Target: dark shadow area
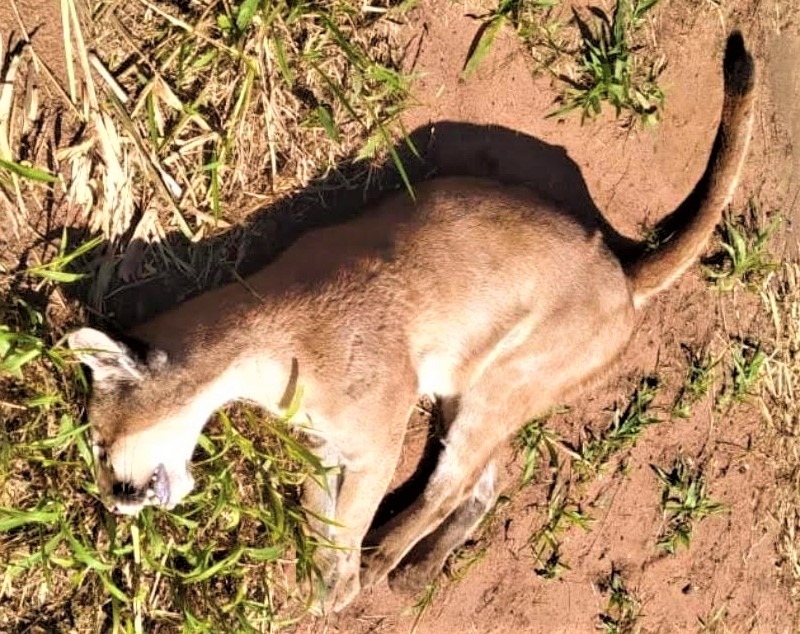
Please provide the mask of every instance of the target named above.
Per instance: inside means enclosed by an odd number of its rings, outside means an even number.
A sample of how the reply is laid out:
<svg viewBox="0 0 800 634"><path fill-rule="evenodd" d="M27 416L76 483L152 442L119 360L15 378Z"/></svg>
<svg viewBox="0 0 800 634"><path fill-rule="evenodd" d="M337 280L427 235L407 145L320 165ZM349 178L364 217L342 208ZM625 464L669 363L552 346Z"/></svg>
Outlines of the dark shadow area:
<svg viewBox="0 0 800 634"><path fill-rule="evenodd" d="M393 162L370 170L352 157L342 162L338 169L312 181L307 188L251 215L248 221L224 234L193 244L176 232L168 238L172 252L191 269L214 269L212 275L201 275L201 283L182 272L180 266L167 264L159 274L134 285L120 288L104 299L104 315L95 315L106 326L128 328L212 287L248 275L269 263L307 230L338 223L369 211L370 204L388 193L403 189L402 181ZM598 232L623 263L641 255L648 246L622 236L607 222L594 203L578 168L562 148L500 126L443 121L418 128L395 148L412 184L437 176L467 176L485 178L509 185L524 185L552 205L551 211L568 216L592 236ZM699 201L706 196L715 162L713 158L688 198L654 228L655 242L666 242L692 219ZM741 35L737 33L729 39L724 66L727 90L747 91L752 81L752 61L744 51ZM62 287L75 298L88 305L89 284ZM711 156L716 157L725 140L726 130L718 130ZM111 266L99 269L99 275L116 275ZM132 249L157 248L134 243Z"/></svg>
<svg viewBox="0 0 800 634"><path fill-rule="evenodd" d="M170 236L170 248L185 262L213 262L216 269L203 287L174 267L140 283L119 289L106 299L104 315L96 318L111 320L103 326L128 328L209 288L233 280L237 274L245 277L267 264L304 233L314 228L339 223L362 213L369 213L369 205L380 197L403 189L402 180L391 162L367 173L363 165L349 159L334 174L313 181L308 188L254 214L247 223L224 235L213 237L197 244L191 244L178 234ZM606 222L594 203L577 166L567 155L564 149L500 126L486 126L446 121L415 129L409 139L418 152L416 156L403 141L396 148L412 184L437 176L468 176L492 179L502 183L527 186L545 200L551 201L559 212L570 215L589 233L600 232L615 251L627 250L632 244L620 235ZM75 285L64 288L75 298L87 304L89 285Z"/></svg>
<svg viewBox="0 0 800 634"><path fill-rule="evenodd" d="M385 495L374 516L372 522L371 529L379 528L393 517L405 509L419 496L427 484L436 466L443 447L442 441L446 435L446 424L440 402L433 402L423 396L420 406L416 412L412 413L412 418L427 419L428 432L424 445L421 449L412 474L405 480ZM375 545L369 543L369 534L364 545ZM408 462L414 462L413 455ZM424 410L428 414L421 414Z"/></svg>

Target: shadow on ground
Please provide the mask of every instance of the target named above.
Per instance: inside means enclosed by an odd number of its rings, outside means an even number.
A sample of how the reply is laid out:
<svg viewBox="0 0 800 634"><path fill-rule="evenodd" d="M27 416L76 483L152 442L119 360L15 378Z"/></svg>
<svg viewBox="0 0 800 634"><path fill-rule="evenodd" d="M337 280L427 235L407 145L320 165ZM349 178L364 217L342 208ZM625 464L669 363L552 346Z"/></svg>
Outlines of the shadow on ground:
<svg viewBox="0 0 800 634"><path fill-rule="evenodd" d="M267 264L305 232L311 229L344 221L361 213L368 213L370 202L404 187L395 166L390 163L367 174L362 164L350 160L341 165L337 173L314 181L304 190L257 212L244 224L223 234L193 245L176 233L169 237L172 249L183 262L201 262L216 269L200 283L176 267L166 266L163 272L137 285L120 289L105 299L103 314L93 317L105 327L128 329L194 295L239 276L245 277ZM629 244L607 224L593 202L578 168L562 148L500 126L484 126L446 121L419 128L409 135L410 144L402 143L396 148L411 182L416 183L434 176L467 176L489 178L506 184L524 184L574 218L590 233L600 230L612 248L625 247ZM88 305L90 285L65 287L79 301Z"/></svg>

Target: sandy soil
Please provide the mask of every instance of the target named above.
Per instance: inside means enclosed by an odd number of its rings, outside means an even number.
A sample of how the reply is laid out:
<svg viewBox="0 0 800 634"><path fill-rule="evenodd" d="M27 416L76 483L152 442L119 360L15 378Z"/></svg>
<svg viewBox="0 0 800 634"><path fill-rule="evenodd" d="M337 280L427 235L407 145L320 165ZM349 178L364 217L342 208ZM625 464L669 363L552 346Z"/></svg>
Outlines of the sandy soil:
<svg viewBox="0 0 800 634"><path fill-rule="evenodd" d="M551 581L538 576L526 541L544 520L547 473L516 494L498 512L470 553L485 552L461 581L442 579L431 604L423 613L410 609L415 598L393 593L385 584L364 594L343 614L302 623L300 632L415 632L422 633L593 632L609 601L606 579L617 568L644 607L635 627L647 632L697 632L704 622L724 632L796 632L797 616L775 545L777 525L770 515L775 483L759 440L762 422L759 409L747 405L720 414L707 399L696 406L690 418L653 425L624 459L625 471L610 469L580 492L580 508L595 520L589 532L574 528L563 535L562 555L570 568ZM476 74L465 81L459 75L479 23L469 15L481 13L481 7L469 3L423 0L409 15L402 32L412 51L417 103L405 120L438 173L478 173L513 181L531 182L576 209L601 210L606 220L623 233L638 236L642 223L653 223L680 203L701 173L711 145L721 99L720 57L725 37L734 25L742 29L761 66L760 109L751 157L734 205L740 209L753 196L763 207L800 221L800 155L792 149L800 140L800 10L786 0L723 0L720 7L710 0L673 0L658 10L648 30L669 63L659 82L667 93L663 123L653 130L629 132L607 115L581 127L579 117L547 118L557 93L548 76L531 74L531 64L511 32L502 34ZM628 353L607 383L584 396L569 413L554 417L549 424L568 441L576 443L585 427L602 428L614 403L623 403L642 376L658 375L665 386L657 403L667 409L686 369L681 343L696 349L719 347L725 337L749 334L757 325L756 302L714 294L694 273L657 301L647 312ZM667 466L680 454L703 464L713 496L731 509L698 525L690 548L673 557L660 555L654 544L663 522L659 507L661 489L649 465ZM58 26L40 17L58 9L58 3L19 2L27 28L50 49L57 51ZM159 309L153 294L138 290L136 308L119 317L121 324ZM265 237L271 246L290 239L275 216L265 224L282 238ZM519 481L520 464L509 449L505 472L509 482ZM0 7L0 24L14 24L8 5ZM424 426L410 433L410 446L424 441ZM787 245L796 244L796 222L787 224ZM53 56L53 73L62 76L57 54Z"/></svg>
<svg viewBox="0 0 800 634"><path fill-rule="evenodd" d="M625 476L610 472L599 477L580 497L581 508L596 520L588 533L575 527L564 536L563 554L570 567L556 581L538 577L526 542L543 520L546 479L514 496L471 551L485 553L461 580L444 581L425 612L413 609L414 598L392 593L386 586L367 591L347 613L305 625L303 632L590 632L600 629L598 617L608 606L607 581L612 568L622 572L629 589L643 602L635 632L686 632L707 629L728 632L795 632L797 615L782 577L775 545L776 525L769 513L775 478L759 445L760 413L748 405L722 416L705 400L686 421L666 421L648 430L626 459ZM741 208L750 197L797 220L799 160L791 145L800 138L800 87L795 70L800 54L800 14L786 3L738 1L716 10L711 3L674 2L657 14L652 29L657 45L669 62L660 82L668 94L664 121L656 130L628 133L607 117L581 127L573 116L565 121L542 116L553 110L555 92L548 76L531 76L530 63L510 32L501 37L476 75L465 81L458 78L477 25L469 16L481 11L469 3L423 3L412 16L408 31L420 49L415 68L420 76L415 92L421 104L407 116L410 127L434 125L429 154L443 172L487 173L508 180L535 181L574 206L596 205L611 224L630 236L672 210L690 190L705 165L718 116L721 97L720 54L728 29L739 27L756 52L761 71L760 113L747 174L734 204ZM627 356L609 383L585 396L570 412L550 422L567 440L576 441L587 422L608 420L608 407L626 398L639 377L656 374L669 386L679 386L684 358L680 344L699 348L718 344L723 333L744 335L755 326L754 307L744 302L735 306L714 294L692 274L647 311ZM730 507L730 514L708 519L697 528L690 549L675 556L661 556L654 544L662 524L659 504L661 489L649 465L668 465L679 453L704 464L712 495ZM520 465L509 453L507 478L519 479ZM788 224L787 245L795 245L796 222ZM494 129L473 126L501 126L516 133L507 135Z"/></svg>

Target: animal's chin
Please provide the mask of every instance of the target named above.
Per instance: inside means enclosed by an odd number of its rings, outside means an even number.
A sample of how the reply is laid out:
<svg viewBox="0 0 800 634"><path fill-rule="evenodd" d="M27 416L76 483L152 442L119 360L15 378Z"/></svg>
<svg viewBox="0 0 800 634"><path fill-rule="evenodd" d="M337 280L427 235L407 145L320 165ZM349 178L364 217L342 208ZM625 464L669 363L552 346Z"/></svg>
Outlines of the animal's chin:
<svg viewBox="0 0 800 634"><path fill-rule="evenodd" d="M136 516L147 504L123 502L115 502L109 505L109 510L117 514L129 516Z"/></svg>

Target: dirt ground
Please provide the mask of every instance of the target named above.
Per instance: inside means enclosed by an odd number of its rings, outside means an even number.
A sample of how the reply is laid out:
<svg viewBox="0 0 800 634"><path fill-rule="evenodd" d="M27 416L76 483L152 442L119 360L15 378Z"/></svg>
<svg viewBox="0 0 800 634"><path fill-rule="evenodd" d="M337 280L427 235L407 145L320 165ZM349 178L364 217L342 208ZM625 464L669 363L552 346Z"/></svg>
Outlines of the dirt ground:
<svg viewBox="0 0 800 634"><path fill-rule="evenodd" d="M300 628L308 632L549 632L589 632L601 629L598 618L608 604L607 580L613 566L643 603L635 631L654 632L792 632L798 629L797 613L781 571L775 545L777 525L769 510L774 490L774 475L758 442L761 415L756 407L743 407L720 418L706 401L685 421L665 422L648 430L626 459L626 475L605 473L581 497L581 507L596 520L588 533L574 527L564 538L564 554L570 568L553 581L537 576L526 543L545 513L543 483L516 494L474 549L486 553L461 580L444 581L421 616L410 598L381 587L367 592L344 614ZM667 94L664 121L653 131L627 133L608 117L581 127L574 116L565 121L542 116L553 110L554 90L549 76L531 76L529 63L511 32L502 37L476 75L465 82L458 77L476 27L469 15L480 12L470 3L423 3L413 14L407 31L418 47L416 96L420 105L406 116L410 127L434 125L432 151L442 171L482 171L513 180L554 180L554 188L568 184L561 195L582 197L561 170L562 155L526 155L522 134L563 149L578 171L592 200L612 225L630 236L670 211L683 199L703 170L717 121L721 96L720 53L728 30L739 27L755 51L761 75L760 108L750 160L734 206L742 209L749 198L757 198L764 209L779 210L788 218L786 245L796 245L800 158L793 149L800 136L800 81L795 71L800 57L800 11L786 2L738 2L672 2L656 15L652 35L669 62L660 82ZM724 334L746 334L751 327L753 306L735 305L708 290L695 274L686 278L648 310L627 355L609 383L586 395L569 413L549 422L564 438L576 441L587 422L608 419L608 406L625 400L638 377L657 374L669 384L680 383L681 345L714 346ZM662 522L659 506L660 487L649 465L669 463L679 453L705 463L713 497L730 506L730 514L708 519L697 528L689 550L662 557L653 546ZM499 148L491 133L453 135L443 121L505 127L519 135ZM507 477L519 479L520 465L508 452Z"/></svg>
<svg viewBox="0 0 800 634"><path fill-rule="evenodd" d="M481 554L463 578L442 579L428 607L412 610L415 598L392 592L385 584L366 592L343 614L302 622L299 632L543 633L596 631L610 600L606 581L614 568L643 604L634 631L794 632L800 627L787 573L776 548L778 525L771 512L776 482L765 447L759 444L763 423L760 408L748 404L721 413L705 398L686 420L668 420L649 428L624 460L625 469L608 469L581 491L578 503L594 520L589 531L572 528L562 536L562 555L568 566L555 580L538 576L527 543L546 513L547 473L516 493L498 511L469 552ZM658 83L667 91L663 123L650 131L623 130L609 113L581 127L579 117L549 118L557 92L549 75L531 73L531 63L511 31L502 33L478 71L466 81L460 75L482 8L468 2L424 0L409 12L400 32L408 44L408 65L415 74L415 106L404 116L407 129L416 130L426 156L439 173L478 173L508 180L535 182L558 200L588 208L597 207L614 227L628 235L639 236L643 223L652 224L677 206L691 189L704 168L717 123L721 98L721 52L729 30L740 27L760 66L759 110L750 159L733 207L743 209L752 197L764 211L777 211L791 221L784 223L786 251L794 249L800 213L800 154L794 149L800 138L800 8L786 0L665 0L646 29L668 64ZM725 338L748 335L759 326L758 301L713 293L695 271L648 308L628 353L606 383L583 396L568 413L554 416L548 424L567 441L576 445L585 427L602 427L610 418L609 408L627 399L641 377L657 375L666 387L656 403L666 411L682 381L686 360L681 344L697 349L720 347ZM680 454L703 464L712 497L728 506L729 513L709 518L697 526L690 547L668 557L654 546L663 522L659 504L662 490L649 465L667 466ZM19 3L29 27L42 26L36 37L46 38L54 21L40 19L59 3ZM505 461L507 482L518 482L522 466L510 449ZM409 447L422 443L427 430L420 425L410 432ZM11 24L8 8L0 7L0 23Z"/></svg>

